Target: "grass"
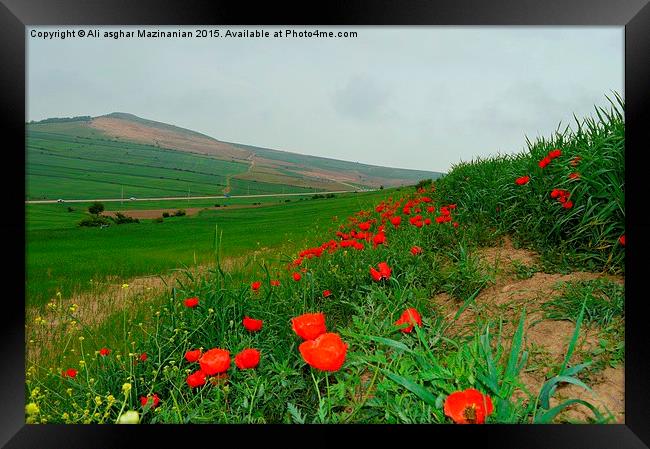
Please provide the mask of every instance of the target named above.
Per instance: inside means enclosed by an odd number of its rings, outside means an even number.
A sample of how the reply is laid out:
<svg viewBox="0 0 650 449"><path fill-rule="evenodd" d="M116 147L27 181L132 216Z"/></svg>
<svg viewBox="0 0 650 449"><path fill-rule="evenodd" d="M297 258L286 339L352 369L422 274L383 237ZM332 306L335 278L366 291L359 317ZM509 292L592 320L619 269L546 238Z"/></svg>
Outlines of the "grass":
<svg viewBox="0 0 650 449"><path fill-rule="evenodd" d="M143 220L139 223L102 228L79 228L75 225L85 214L74 204L75 212L68 212L66 205L29 205L27 218L28 226L26 251L27 265L27 305L43 305L59 291L66 298L91 289L91 279L96 285L110 276L119 280L137 276L161 273L174 268L206 264L214 261L214 230L216 225L223 234L223 256L236 256L256 250L296 246L305 239L308 233L326 230L336 225L335 216L340 220L355 210L390 193L386 191L352 194L329 199L275 203L266 207L243 209L221 209L204 211L195 216L173 217L156 224L153 220ZM60 226L56 228L45 228L43 223Z"/></svg>
<svg viewBox="0 0 650 449"><path fill-rule="evenodd" d="M624 246L614 246L624 229L619 191L602 199L599 177L614 175L612 190L623 189L614 177L623 157L618 113L609 111L581 132L562 134L562 153L545 172L533 172L541 155L558 145L559 140L532 142L529 152L509 158L474 162L460 166L425 190L383 191L356 197L287 203L276 207L205 212L196 217L182 217L160 224L124 225L101 230L60 229L62 239L49 229L31 233L58 251L37 253L42 261L67 255L108 255L121 268L134 261L133 270L179 257L179 246L197 250L217 263L203 274L185 270L175 284L150 301L137 300L124 310L111 313L99 328L79 326L80 310L58 298L42 308L53 312L28 326L29 343L26 391L28 423L114 423L128 411L137 412L140 423L448 423L466 420L482 422L479 410L487 409L486 423L564 423L566 407L579 407L588 412L587 422L604 423L615 421L614 416L593 403L574 397L558 399L558 386L567 385L590 391L588 372L597 364L580 349L585 326L597 326L611 337L601 346L613 364L622 339L622 292L607 284L570 285L552 313L575 321L575 328L561 360L548 360L542 347L526 347L526 310L522 310L511 326L509 316L485 316L456 331L455 319L431 303L434 293L447 290L461 300L455 307L465 308L478 291L492 280L474 256L477 247L509 231L520 243L545 252L548 262L561 255L550 250L553 244L567 255L556 263L568 269L587 266L624 273ZM314 311L325 314L327 331L341 335L345 347L334 347L331 352L344 353L343 366L325 372L299 349L304 343L292 329L291 318ZM262 356L254 370L229 367L224 376L212 376L204 384L192 389L186 379L201 366L185 359L187 349L226 348L233 357L245 348L256 348ZM576 154L582 154L581 179L593 179L574 190L575 207L567 210L547 198L551 189L562 185L564 165ZM478 389L482 402L463 406L460 414L449 413L452 394ZM394 324L404 311L415 307L422 319L407 333ZM265 257L249 253L256 245L289 245L286 253ZM523 374L553 368L540 386L530 387ZM244 315L263 320L262 330L250 333L241 325ZM250 254L241 265L229 266L222 261L227 255ZM392 270L377 280L370 269L384 262ZM140 398L155 394L161 399L158 407L143 406ZM409 221L416 213L432 220L422 227ZM530 171L530 184L514 185L514 179ZM449 222L435 220L452 204ZM611 243L600 248L584 244L589 239ZM599 148L601 159L588 159L593 144ZM76 378L62 377L62 370L77 368ZM184 298L198 297L197 307L186 307ZM45 359L31 354L50 345ZM525 278L534 268L514 267ZM403 218L398 226L387 220L397 215ZM139 249L130 255L122 241ZM76 270L93 264L89 256ZM104 274L115 269L101 262ZM77 246L64 246L75 235ZM419 246L423 252L413 255L411 247ZM252 290L252 281L261 282L259 290ZM60 265L71 267L75 263L71 258ZM112 350L103 357L99 349ZM598 211L587 206L599 203Z"/></svg>

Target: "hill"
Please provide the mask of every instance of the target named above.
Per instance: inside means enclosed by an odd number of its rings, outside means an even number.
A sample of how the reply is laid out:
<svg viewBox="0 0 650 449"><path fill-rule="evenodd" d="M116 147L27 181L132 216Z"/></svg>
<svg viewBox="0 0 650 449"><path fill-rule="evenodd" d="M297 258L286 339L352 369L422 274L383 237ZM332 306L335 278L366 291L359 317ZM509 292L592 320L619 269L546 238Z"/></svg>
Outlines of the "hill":
<svg viewBox="0 0 650 449"><path fill-rule="evenodd" d="M121 197L140 197L239 194L288 193L366 189L414 184L421 179L437 179L442 173L375 166L222 141L194 131L124 113L117 112L97 117L51 118L27 124L27 199Z"/></svg>

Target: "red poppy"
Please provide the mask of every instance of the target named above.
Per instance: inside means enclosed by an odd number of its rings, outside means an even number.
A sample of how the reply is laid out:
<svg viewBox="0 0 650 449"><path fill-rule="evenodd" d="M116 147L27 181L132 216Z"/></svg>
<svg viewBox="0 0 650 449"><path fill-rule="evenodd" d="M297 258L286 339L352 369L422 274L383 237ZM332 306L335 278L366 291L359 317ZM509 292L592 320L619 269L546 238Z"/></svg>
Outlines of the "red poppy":
<svg viewBox="0 0 650 449"><path fill-rule="evenodd" d="M580 178L580 174L576 172L574 172L568 175L569 180L570 179L576 179Z"/></svg>
<svg viewBox="0 0 650 449"><path fill-rule="evenodd" d="M274 286L278 286L280 285L280 281L278 280L271 280L270 283L270 285L276 287Z"/></svg>
<svg viewBox="0 0 650 449"><path fill-rule="evenodd" d="M329 297L332 294L330 290L324 290L322 294L324 298L325 297Z"/></svg>
<svg viewBox="0 0 650 449"><path fill-rule="evenodd" d="M399 226L401 222L401 216L394 216L390 218L391 223L395 228L399 227Z"/></svg>
<svg viewBox="0 0 650 449"><path fill-rule="evenodd" d="M146 353L142 353L139 358L140 361L144 362L148 359L148 355Z"/></svg>
<svg viewBox="0 0 650 449"><path fill-rule="evenodd" d="M206 375L203 371L199 370L198 370L188 376L186 380L187 384L192 388L195 388L204 385L206 382Z"/></svg>
<svg viewBox="0 0 650 449"><path fill-rule="evenodd" d="M553 189L550 195L552 199L553 198L556 198L560 196L562 191L559 189Z"/></svg>
<svg viewBox="0 0 650 449"><path fill-rule="evenodd" d="M422 320L420 315L418 311L414 308L410 308L405 310L398 320L395 323L395 325L400 326L404 324L409 324L409 325L400 329L403 333L410 333L413 329L414 325L422 326Z"/></svg>
<svg viewBox="0 0 650 449"><path fill-rule="evenodd" d="M550 159L554 159L560 156L561 156L561 150L559 149L553 149L555 150L551 150L548 154L548 156Z"/></svg>
<svg viewBox="0 0 650 449"><path fill-rule="evenodd" d="M551 162L551 158L547 156L540 160L538 164L540 168L544 168Z"/></svg>
<svg viewBox="0 0 650 449"><path fill-rule="evenodd" d="M376 234L373 238L373 243L374 247L375 247L380 244L384 244L386 241L386 237L384 233L382 233L384 232Z"/></svg>
<svg viewBox="0 0 650 449"><path fill-rule="evenodd" d="M364 244L360 242L354 241L353 240L352 245L353 247L358 250L363 250L364 248Z"/></svg>
<svg viewBox="0 0 650 449"><path fill-rule="evenodd" d="M303 260L302 257L300 257L296 259L291 263L295 266L298 266L302 264Z"/></svg>
<svg viewBox="0 0 650 449"><path fill-rule="evenodd" d="M381 273L374 268L372 266L370 269L370 273L373 280L376 281L380 281L382 278Z"/></svg>
<svg viewBox="0 0 650 449"><path fill-rule="evenodd" d="M292 328L296 334L305 340L311 340L326 332L327 332L325 321L325 315L320 312L318 313L309 313L301 315L292 319Z"/></svg>
<svg viewBox="0 0 650 449"><path fill-rule="evenodd" d="M187 361L191 363L197 362L201 356L202 355L202 351L200 349L196 349L196 350L187 351L184 356Z"/></svg>
<svg viewBox="0 0 650 449"><path fill-rule="evenodd" d="M262 328L263 324L263 320L250 318L246 315L243 320L243 326L249 331L253 332L258 331Z"/></svg>
<svg viewBox="0 0 650 449"><path fill-rule="evenodd" d="M579 156L575 156L571 161L571 165L575 167L576 166L578 165L581 159L581 157Z"/></svg>
<svg viewBox="0 0 650 449"><path fill-rule="evenodd" d="M481 424L485 423L485 418L493 412L493 405L490 396L482 393L475 389L470 388L463 391L458 391L451 394L446 398L444 405L444 411L445 415L451 418L456 424Z"/></svg>
<svg viewBox="0 0 650 449"><path fill-rule="evenodd" d="M530 176L524 176L517 178L515 182L518 185L524 185L528 183L530 179Z"/></svg>
<svg viewBox="0 0 650 449"><path fill-rule="evenodd" d="M624 246L625 246L625 234L623 234L618 240L621 245Z"/></svg>
<svg viewBox="0 0 650 449"><path fill-rule="evenodd" d="M141 395L140 399L141 405L143 408L148 404L146 403L151 403L151 408L156 408L159 404L160 400L157 394L153 393L155 394L146 397Z"/></svg>
<svg viewBox="0 0 650 449"><path fill-rule="evenodd" d="M569 200L567 200L567 201L563 203L563 208L568 209L572 208L573 206L573 202Z"/></svg>
<svg viewBox="0 0 650 449"><path fill-rule="evenodd" d="M308 340L299 345L299 350L305 362L311 366L320 370L333 372L339 370L344 363L348 346L337 333L324 333L314 340Z"/></svg>
<svg viewBox="0 0 650 449"><path fill-rule="evenodd" d="M199 360L199 364L203 372L207 375L213 375L227 371L230 366L230 354L228 350L217 348L207 350Z"/></svg>
<svg viewBox="0 0 650 449"><path fill-rule="evenodd" d="M427 212L431 213L435 212L435 206L428 206L427 208Z"/></svg>
<svg viewBox="0 0 650 449"><path fill-rule="evenodd" d="M251 283L251 289L255 292L257 292L261 286L261 282L260 281L256 281Z"/></svg>
<svg viewBox="0 0 650 449"><path fill-rule="evenodd" d="M260 351L253 349L246 349L238 353L235 357L235 365L240 369L250 369L255 368L259 364L260 358Z"/></svg>
<svg viewBox="0 0 650 449"><path fill-rule="evenodd" d="M294 272L292 275L292 276L294 280L295 281L299 281L301 278L301 274L297 272Z"/></svg>
<svg viewBox="0 0 650 449"><path fill-rule="evenodd" d="M369 222L362 222L361 224L360 222L358 226L361 231L367 231L370 229L371 225L371 223Z"/></svg>
<svg viewBox="0 0 650 449"><path fill-rule="evenodd" d="M387 280L390 276L392 271L390 267L388 266L386 262L380 262L378 265L379 271L382 277L386 278Z"/></svg>
<svg viewBox="0 0 650 449"><path fill-rule="evenodd" d="M193 308L197 306L199 302L199 301L198 297L191 297L193 298L188 298L184 300L184 305L189 308Z"/></svg>
<svg viewBox="0 0 650 449"><path fill-rule="evenodd" d="M66 378L67 377L71 378L75 378L78 372L76 369L72 368L62 371L62 377Z"/></svg>
<svg viewBox="0 0 650 449"><path fill-rule="evenodd" d="M413 246L410 251L413 255L417 255L422 253L423 249L417 246Z"/></svg>
<svg viewBox="0 0 650 449"><path fill-rule="evenodd" d="M110 354L111 350L107 348L102 348L99 352L100 355L104 357Z"/></svg>
<svg viewBox="0 0 650 449"><path fill-rule="evenodd" d="M453 222L453 226L454 228L458 228L459 224L458 222Z"/></svg>

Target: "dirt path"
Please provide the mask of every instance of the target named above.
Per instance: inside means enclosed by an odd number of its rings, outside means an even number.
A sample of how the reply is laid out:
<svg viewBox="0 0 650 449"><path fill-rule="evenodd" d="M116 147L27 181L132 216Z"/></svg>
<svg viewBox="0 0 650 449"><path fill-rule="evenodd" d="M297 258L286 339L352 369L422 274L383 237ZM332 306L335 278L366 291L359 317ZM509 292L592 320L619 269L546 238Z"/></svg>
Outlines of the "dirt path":
<svg viewBox="0 0 650 449"><path fill-rule="evenodd" d="M576 325L569 321L546 320L541 309L542 304L561 294L561 284L565 282L606 278L622 284L625 280L621 277L587 272L576 272L568 274L553 274L537 272L527 279L517 278L514 263L530 266L538 264L540 258L532 251L514 248L510 240L506 238L501 246L481 249L478 254L485 266L498 268L495 283L481 292L472 304L455 319L454 318L462 304L445 293L437 295L432 299L434 307L450 321L449 331L454 335L470 335L475 329L474 323L478 320L494 319L503 316L503 337L508 341L513 335L524 307L526 311L524 346L529 352L528 371L523 373L522 379L527 389L534 393L538 392L548 377L554 375L554 369L562 363ZM604 413L610 411L618 422L624 422L624 367L620 365L615 368L609 367L597 373L588 384L593 389L592 393L573 385L564 385L558 388L551 401L551 406L559 404L563 399L574 398L584 399L595 405ZM599 343L597 327L583 324L575 353L570 363L575 364L585 361L579 357L596 349ZM557 419L565 420L585 421L594 415L584 406L577 405L568 407Z"/></svg>

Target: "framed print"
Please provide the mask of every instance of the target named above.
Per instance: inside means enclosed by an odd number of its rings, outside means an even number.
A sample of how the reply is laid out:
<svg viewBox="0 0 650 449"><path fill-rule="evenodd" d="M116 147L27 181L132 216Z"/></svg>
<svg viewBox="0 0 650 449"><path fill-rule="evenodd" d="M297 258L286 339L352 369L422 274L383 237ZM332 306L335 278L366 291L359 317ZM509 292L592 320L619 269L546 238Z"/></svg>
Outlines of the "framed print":
<svg viewBox="0 0 650 449"><path fill-rule="evenodd" d="M6 144L4 236L13 252L8 254L2 350L0 443L8 447L127 447L162 441L223 443L231 436L248 445L272 439L308 442L372 436L399 441L452 441L512 448L648 448L648 349L645 343L642 281L648 268L643 145L647 141L650 9L646 1L502 2L358 2L294 9L268 4L257 7L221 2L55 2L3 0L0 10L2 44L2 121Z"/></svg>

